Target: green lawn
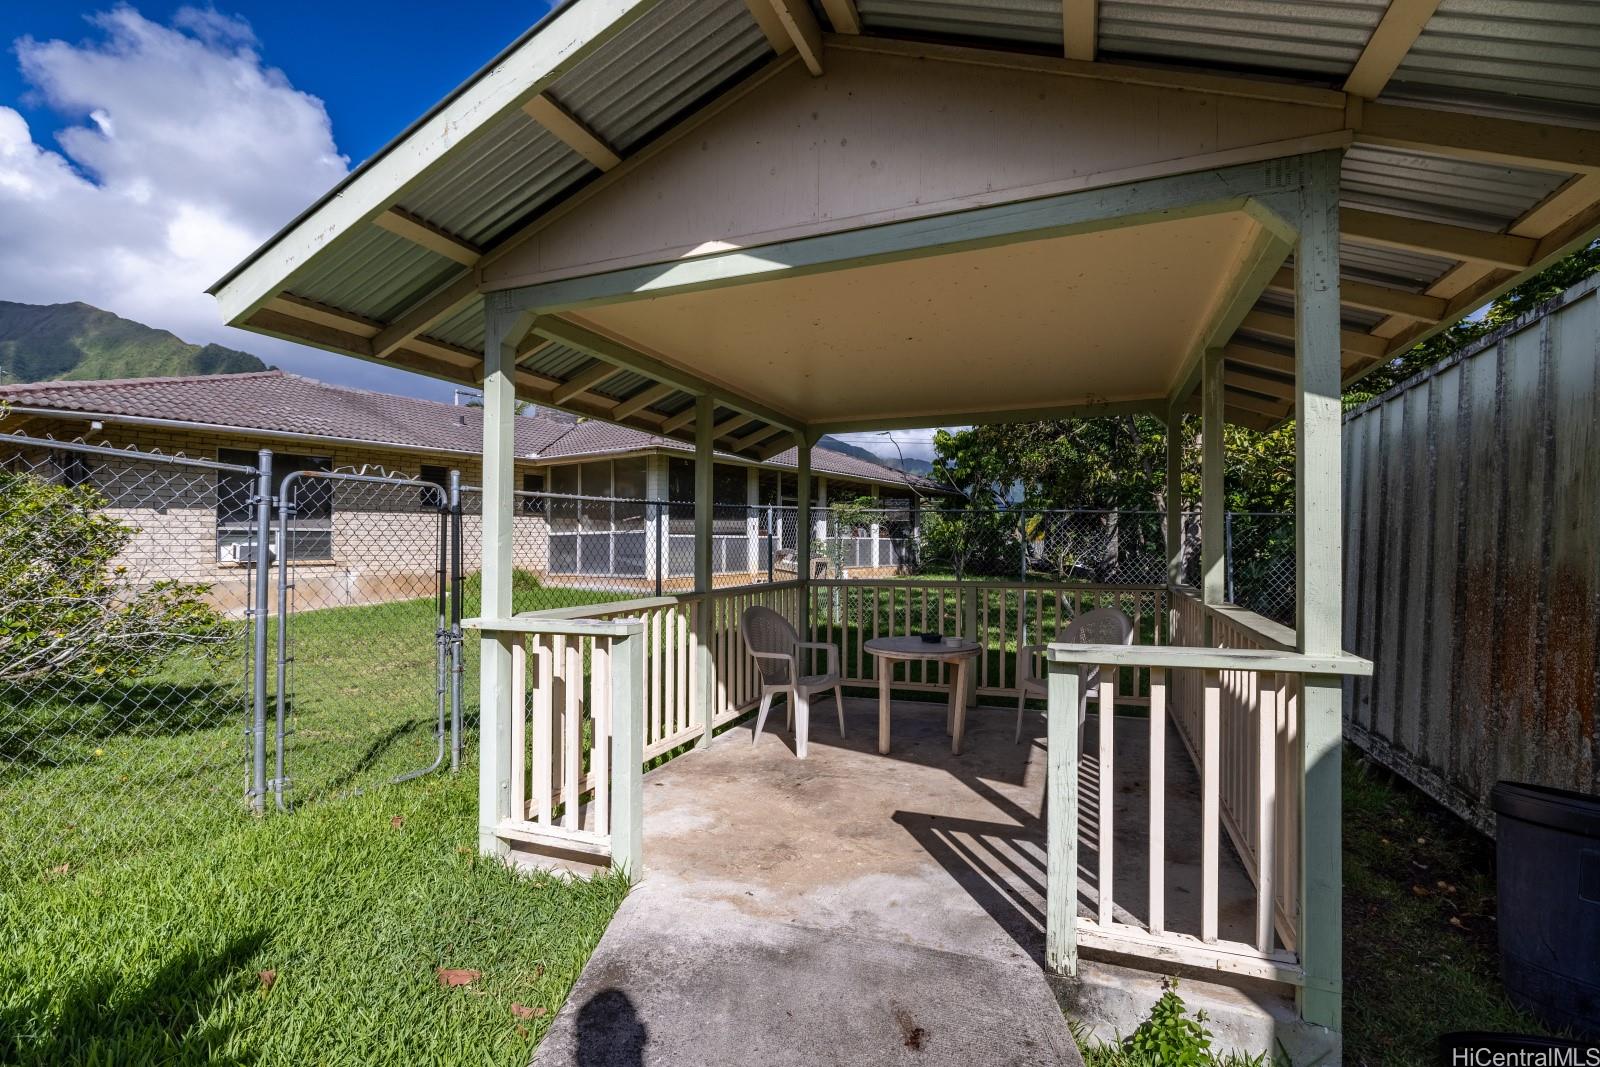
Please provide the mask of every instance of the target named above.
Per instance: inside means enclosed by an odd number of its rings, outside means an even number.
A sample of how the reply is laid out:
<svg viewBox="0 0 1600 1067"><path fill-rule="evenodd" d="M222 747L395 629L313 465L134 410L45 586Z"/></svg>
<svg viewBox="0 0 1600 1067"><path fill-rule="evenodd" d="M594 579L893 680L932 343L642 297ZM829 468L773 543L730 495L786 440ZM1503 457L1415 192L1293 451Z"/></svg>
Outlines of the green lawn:
<svg viewBox="0 0 1600 1067"><path fill-rule="evenodd" d="M1544 1033L1538 1024L1508 1003L1498 976L1494 844L1409 785L1347 747L1344 762L1344 913L1345 1061L1353 1065L1408 1065L1433 1062L1437 1037L1453 1030L1481 1030Z"/></svg>
<svg viewBox="0 0 1600 1067"><path fill-rule="evenodd" d="M476 857L476 773L470 758L463 770L387 786L391 775L428 764L435 753L434 604L427 600L303 613L292 625L294 713L288 751L292 813L252 819L244 810L246 698L239 661L173 663L159 677L98 693L0 693L0 941L0 1062L33 1064L250 1063L521 1063L542 1034L626 890L615 878L585 882L521 878ZM544 590L519 581L517 610L615 599L574 590ZM482 972L466 986L442 987L440 967ZM476 686L468 681L468 723L475 722Z"/></svg>

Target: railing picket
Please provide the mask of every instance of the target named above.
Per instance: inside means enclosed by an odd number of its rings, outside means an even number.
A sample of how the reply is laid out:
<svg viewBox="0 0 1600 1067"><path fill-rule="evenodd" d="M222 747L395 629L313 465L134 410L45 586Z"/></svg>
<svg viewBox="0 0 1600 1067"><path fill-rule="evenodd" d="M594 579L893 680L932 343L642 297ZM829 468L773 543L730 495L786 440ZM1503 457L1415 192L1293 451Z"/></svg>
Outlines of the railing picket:
<svg viewBox="0 0 1600 1067"><path fill-rule="evenodd" d="M1276 902L1274 883L1276 818L1276 724L1276 677L1264 673L1257 676L1258 691L1256 716L1258 733L1257 742L1258 762L1256 776L1259 783L1256 826L1258 879L1255 942L1259 951L1268 952L1273 948L1274 913Z"/></svg>
<svg viewBox="0 0 1600 1067"><path fill-rule="evenodd" d="M1148 931L1154 935L1164 931L1165 797L1165 758L1166 672L1164 668L1152 668L1150 672L1149 746L1149 802Z"/></svg>
<svg viewBox="0 0 1600 1067"><path fill-rule="evenodd" d="M577 638L568 642L566 650L566 703L564 720L562 793L564 806L563 825L570 830L580 829L579 802L582 783L581 743L582 737L582 699L584 686L582 646L584 638Z"/></svg>
<svg viewBox="0 0 1600 1067"><path fill-rule="evenodd" d="M1204 700L1201 749L1202 809L1201 813L1202 847L1202 911L1201 920L1203 941L1213 943L1217 940L1218 918L1220 811L1219 742L1221 687L1220 671L1206 669L1203 673Z"/></svg>
<svg viewBox="0 0 1600 1067"><path fill-rule="evenodd" d="M593 784L593 829L596 833L609 834L611 825L610 812L610 751L611 729L610 659L611 639L598 637L593 640L591 656L591 696L592 740L590 765Z"/></svg>
<svg viewBox="0 0 1600 1067"><path fill-rule="evenodd" d="M527 651L528 635L520 633L512 643L511 680L511 691L515 696L514 713L511 719L510 775L511 785L510 810L514 818L526 819L528 810L526 772L527 726L530 704L527 686Z"/></svg>
<svg viewBox="0 0 1600 1067"><path fill-rule="evenodd" d="M1097 712L1098 716L1098 872L1097 887L1100 925L1108 930L1111 926L1114 912L1113 861L1114 753L1114 698L1116 671L1102 668L1099 675Z"/></svg>
<svg viewBox="0 0 1600 1067"><path fill-rule="evenodd" d="M554 765L553 727L555 715L554 657L548 638L535 636L534 652L538 662L537 687L534 699L533 728L533 770L534 816L539 825L550 826L553 822L553 787Z"/></svg>

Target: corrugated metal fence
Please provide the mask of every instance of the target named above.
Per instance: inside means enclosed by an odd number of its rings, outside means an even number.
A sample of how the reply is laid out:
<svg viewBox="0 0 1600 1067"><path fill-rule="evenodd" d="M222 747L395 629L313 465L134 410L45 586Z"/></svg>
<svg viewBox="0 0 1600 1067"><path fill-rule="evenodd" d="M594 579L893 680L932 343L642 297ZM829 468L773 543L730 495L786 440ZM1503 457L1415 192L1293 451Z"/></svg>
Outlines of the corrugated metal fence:
<svg viewBox="0 0 1600 1067"><path fill-rule="evenodd" d="M1345 417L1345 645L1376 663L1374 675L1347 686L1345 716L1350 740L1486 831L1493 827L1488 792L1501 778L1600 793L1600 735L1596 729L1600 642L1600 278L1596 277Z"/></svg>

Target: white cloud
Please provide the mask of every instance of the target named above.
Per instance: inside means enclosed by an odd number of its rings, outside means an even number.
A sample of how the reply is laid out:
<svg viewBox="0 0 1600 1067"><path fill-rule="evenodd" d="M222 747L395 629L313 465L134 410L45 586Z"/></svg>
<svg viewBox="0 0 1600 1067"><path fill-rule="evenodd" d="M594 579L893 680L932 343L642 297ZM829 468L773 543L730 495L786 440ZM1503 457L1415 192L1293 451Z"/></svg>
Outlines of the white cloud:
<svg viewBox="0 0 1600 1067"><path fill-rule="evenodd" d="M38 143L20 112L0 104L0 298L38 304L82 300L197 342L212 341L255 352L272 362L336 380L416 388L417 379L226 328L205 288L347 173L349 160L338 151L323 101L294 88L283 73L263 62L248 22L210 9L182 8L168 26L149 21L131 7L122 6L90 18L96 39L80 42L17 40L16 57L37 101L69 119L52 148Z"/></svg>

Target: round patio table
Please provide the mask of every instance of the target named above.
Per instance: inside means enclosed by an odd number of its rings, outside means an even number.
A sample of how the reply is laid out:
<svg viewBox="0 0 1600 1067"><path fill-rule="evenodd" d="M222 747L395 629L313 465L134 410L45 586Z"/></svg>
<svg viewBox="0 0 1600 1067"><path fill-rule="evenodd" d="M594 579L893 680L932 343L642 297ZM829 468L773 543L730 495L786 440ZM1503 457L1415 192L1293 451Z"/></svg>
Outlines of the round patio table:
<svg viewBox="0 0 1600 1067"><path fill-rule="evenodd" d="M977 642L963 638L943 638L939 643L925 642L918 636L872 638L865 643L864 649L876 658L879 683L879 753L887 755L890 751L891 685L894 661L925 661L951 664L951 685L947 716L947 730L952 736L952 754L960 755L965 724L966 696L969 685L969 673L980 648Z"/></svg>

